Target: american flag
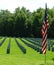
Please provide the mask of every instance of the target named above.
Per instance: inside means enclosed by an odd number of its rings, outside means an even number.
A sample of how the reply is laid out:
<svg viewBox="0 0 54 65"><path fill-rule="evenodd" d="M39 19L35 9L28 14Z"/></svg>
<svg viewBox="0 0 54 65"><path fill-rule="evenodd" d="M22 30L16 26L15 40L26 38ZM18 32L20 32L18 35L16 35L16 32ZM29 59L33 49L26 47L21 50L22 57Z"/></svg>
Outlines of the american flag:
<svg viewBox="0 0 54 65"><path fill-rule="evenodd" d="M46 54L46 49L47 45L46 41L47 43L47 29L49 25L48 21L47 10L47 3L46 5L45 14L43 23L42 28L42 53L45 54Z"/></svg>

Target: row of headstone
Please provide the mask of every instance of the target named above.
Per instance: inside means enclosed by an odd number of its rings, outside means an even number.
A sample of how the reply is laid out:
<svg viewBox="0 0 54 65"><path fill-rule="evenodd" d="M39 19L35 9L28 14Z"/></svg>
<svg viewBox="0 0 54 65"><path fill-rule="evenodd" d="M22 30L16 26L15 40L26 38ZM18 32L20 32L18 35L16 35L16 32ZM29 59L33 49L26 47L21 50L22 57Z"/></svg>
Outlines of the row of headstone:
<svg viewBox="0 0 54 65"><path fill-rule="evenodd" d="M0 42L0 46L2 46L2 45L6 39L6 37L4 37L4 39Z"/></svg>
<svg viewBox="0 0 54 65"><path fill-rule="evenodd" d="M15 39L15 40L18 46L24 54L26 54L26 50L25 47L24 47L18 42L16 38Z"/></svg>
<svg viewBox="0 0 54 65"><path fill-rule="evenodd" d="M9 38L9 42L7 48L7 54L10 54L10 48L11 38Z"/></svg>
<svg viewBox="0 0 54 65"><path fill-rule="evenodd" d="M48 42L48 50L54 52L54 41L53 43L50 39Z"/></svg>
<svg viewBox="0 0 54 65"><path fill-rule="evenodd" d="M39 43L35 41L31 40L27 38L25 39L27 40L35 45L40 46L38 47L42 47L41 43Z"/></svg>
<svg viewBox="0 0 54 65"><path fill-rule="evenodd" d="M30 42L27 42L23 39L21 39L25 44L38 52L40 52L41 55L42 53L42 51L40 47L34 45L29 43Z"/></svg>

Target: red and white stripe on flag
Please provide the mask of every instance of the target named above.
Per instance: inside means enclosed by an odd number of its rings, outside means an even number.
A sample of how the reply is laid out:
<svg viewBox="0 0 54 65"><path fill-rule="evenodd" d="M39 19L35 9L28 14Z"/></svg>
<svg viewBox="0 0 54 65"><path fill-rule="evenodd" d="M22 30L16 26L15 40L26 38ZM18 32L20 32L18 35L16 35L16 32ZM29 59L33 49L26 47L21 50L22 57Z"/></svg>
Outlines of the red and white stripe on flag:
<svg viewBox="0 0 54 65"><path fill-rule="evenodd" d="M42 31L42 53L45 54L46 52L46 48L47 44L46 46L47 38L47 29L45 21L43 22Z"/></svg>
<svg viewBox="0 0 54 65"><path fill-rule="evenodd" d="M47 10L47 5L46 3L45 15L42 27L42 53L45 54L46 54L46 49L47 45L46 41L47 43L47 29L49 25L48 21Z"/></svg>

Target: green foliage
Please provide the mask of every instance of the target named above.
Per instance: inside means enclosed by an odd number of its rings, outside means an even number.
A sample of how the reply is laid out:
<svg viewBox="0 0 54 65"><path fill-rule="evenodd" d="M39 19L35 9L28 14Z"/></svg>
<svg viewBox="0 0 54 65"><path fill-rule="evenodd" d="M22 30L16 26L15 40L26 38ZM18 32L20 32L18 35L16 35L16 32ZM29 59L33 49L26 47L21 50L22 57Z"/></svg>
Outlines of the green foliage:
<svg viewBox="0 0 54 65"><path fill-rule="evenodd" d="M10 36L23 37L41 37L41 32L42 24L44 17L45 12L43 8L40 8L36 10L38 11L30 12L29 10L25 10L27 9L23 7L20 9L20 7L19 7L15 9L14 13L9 12L11 11L5 10L1 10L0 13L0 35L3 36ZM48 7L48 15L49 25L50 23L48 30L48 37L53 38L54 38L53 34L54 32L54 8L50 9Z"/></svg>

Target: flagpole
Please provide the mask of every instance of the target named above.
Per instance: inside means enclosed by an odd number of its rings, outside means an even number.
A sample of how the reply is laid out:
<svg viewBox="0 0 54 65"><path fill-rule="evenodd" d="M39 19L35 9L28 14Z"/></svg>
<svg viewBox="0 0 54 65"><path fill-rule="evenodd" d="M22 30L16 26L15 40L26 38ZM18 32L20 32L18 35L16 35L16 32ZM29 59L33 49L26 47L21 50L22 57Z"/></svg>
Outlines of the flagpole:
<svg viewBox="0 0 54 65"><path fill-rule="evenodd" d="M44 55L44 64L46 65L46 56L47 44L47 29L49 25L48 23L47 10L47 3L45 6L45 14L43 23L42 30L42 51Z"/></svg>
<svg viewBox="0 0 54 65"><path fill-rule="evenodd" d="M45 55L45 65L46 65L46 53Z"/></svg>
<svg viewBox="0 0 54 65"><path fill-rule="evenodd" d="M45 58L45 65L46 65L46 58L47 46L47 41L46 43L46 47ZM46 9L45 10L45 16L46 14L47 6L47 2L45 5Z"/></svg>

